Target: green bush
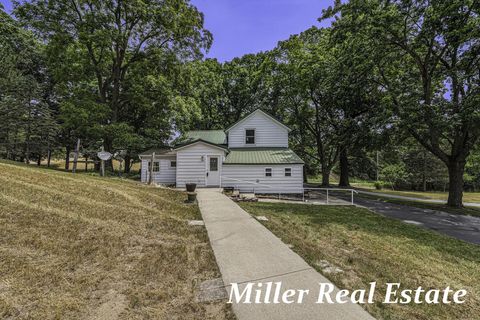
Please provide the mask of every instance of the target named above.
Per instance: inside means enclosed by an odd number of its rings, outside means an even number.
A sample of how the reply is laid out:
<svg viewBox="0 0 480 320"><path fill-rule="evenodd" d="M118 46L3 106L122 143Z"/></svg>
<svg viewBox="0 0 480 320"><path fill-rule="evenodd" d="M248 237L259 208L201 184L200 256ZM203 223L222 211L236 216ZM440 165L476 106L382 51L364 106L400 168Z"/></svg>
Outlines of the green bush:
<svg viewBox="0 0 480 320"><path fill-rule="evenodd" d="M380 182L378 181L377 180L374 184L376 190L381 190L383 186L384 185Z"/></svg>

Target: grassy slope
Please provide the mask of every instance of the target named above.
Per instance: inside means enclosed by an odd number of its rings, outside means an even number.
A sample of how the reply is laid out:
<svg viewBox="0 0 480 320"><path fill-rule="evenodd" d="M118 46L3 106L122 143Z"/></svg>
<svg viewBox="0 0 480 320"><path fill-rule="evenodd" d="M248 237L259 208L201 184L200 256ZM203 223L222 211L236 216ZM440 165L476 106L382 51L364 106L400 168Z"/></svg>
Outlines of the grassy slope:
<svg viewBox="0 0 480 320"><path fill-rule="evenodd" d="M253 214L267 216L270 220L264 224L286 243L294 244L293 250L302 256L307 262L321 271L315 263L320 260L326 260L343 269L344 273L326 276L341 288L353 289L368 288L368 282L377 281L377 290L376 303L365 308L378 319L480 319L480 247L462 242L424 229L371 213L364 209L351 207L318 206L297 204L241 203L242 207ZM450 286L455 289L467 289L469 293L467 303L462 305L394 305L379 304L385 293L384 288L386 282L401 282L403 288L415 288L419 286L430 288L443 288Z"/></svg>
<svg viewBox="0 0 480 320"><path fill-rule="evenodd" d="M198 207L183 204L184 194L178 192L160 189L117 179L102 179L85 175L78 175L0 162L0 318L65 319L99 319L118 314L123 318L134 319L156 318L161 319L219 319L232 318L231 311L224 302L206 304L196 303L194 297L197 286L202 281L219 276L205 230L197 227L187 227L186 219L199 218Z"/></svg>

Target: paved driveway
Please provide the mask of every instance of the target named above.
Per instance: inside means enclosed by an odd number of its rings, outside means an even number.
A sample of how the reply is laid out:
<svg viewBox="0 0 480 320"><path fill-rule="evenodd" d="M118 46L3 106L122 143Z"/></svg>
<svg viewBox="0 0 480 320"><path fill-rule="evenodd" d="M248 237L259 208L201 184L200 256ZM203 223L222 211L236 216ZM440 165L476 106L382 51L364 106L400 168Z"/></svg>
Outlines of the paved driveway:
<svg viewBox="0 0 480 320"><path fill-rule="evenodd" d="M480 217L476 217L463 215L456 215L439 211L424 209L403 205L384 202L380 200L365 199L360 196L355 196L355 204L363 206L377 213L394 218L429 229L433 230L464 241L476 244L480 244ZM340 193L336 197L343 197Z"/></svg>

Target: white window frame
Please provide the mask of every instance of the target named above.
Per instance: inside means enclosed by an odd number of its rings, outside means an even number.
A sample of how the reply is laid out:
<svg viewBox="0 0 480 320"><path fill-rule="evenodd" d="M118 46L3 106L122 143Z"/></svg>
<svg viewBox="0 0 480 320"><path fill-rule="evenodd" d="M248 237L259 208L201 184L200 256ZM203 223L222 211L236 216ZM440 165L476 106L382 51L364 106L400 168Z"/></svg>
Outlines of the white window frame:
<svg viewBox="0 0 480 320"><path fill-rule="evenodd" d="M270 167L266 167L265 170L265 176L266 178L270 178L273 177L273 169ZM270 176L267 175L267 170L270 170Z"/></svg>
<svg viewBox="0 0 480 320"><path fill-rule="evenodd" d="M284 169L284 173L285 177L292 177L292 168L290 167L285 167ZM289 175L287 175L287 168L289 171Z"/></svg>
<svg viewBox="0 0 480 320"><path fill-rule="evenodd" d="M153 161L153 172L160 172L160 161ZM151 161L148 162L149 168L150 170L151 162ZM159 165L156 165L157 164Z"/></svg>
<svg viewBox="0 0 480 320"><path fill-rule="evenodd" d="M255 145L256 143L256 129L254 128L245 128L245 141L244 139L245 145ZM247 143L247 131L249 130L253 130L254 134L253 133L253 138L254 142L252 143Z"/></svg>

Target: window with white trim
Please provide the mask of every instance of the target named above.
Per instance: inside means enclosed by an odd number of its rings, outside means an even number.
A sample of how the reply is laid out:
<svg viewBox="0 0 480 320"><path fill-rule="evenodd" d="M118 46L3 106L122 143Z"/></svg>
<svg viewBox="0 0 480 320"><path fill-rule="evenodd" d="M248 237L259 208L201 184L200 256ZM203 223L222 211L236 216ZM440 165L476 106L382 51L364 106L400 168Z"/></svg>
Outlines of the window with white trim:
<svg viewBox="0 0 480 320"><path fill-rule="evenodd" d="M246 129L245 132L245 144L255 144L255 129Z"/></svg>
<svg viewBox="0 0 480 320"><path fill-rule="evenodd" d="M285 176L287 177L291 177L292 175L292 169L290 168L285 168Z"/></svg>
<svg viewBox="0 0 480 320"><path fill-rule="evenodd" d="M272 177L272 168L265 168L265 176L268 177Z"/></svg>
<svg viewBox="0 0 480 320"><path fill-rule="evenodd" d="M153 161L153 172L159 172L160 170L160 163L159 161L155 161L154 163ZM148 162L149 166L149 170L150 168L151 162Z"/></svg>

